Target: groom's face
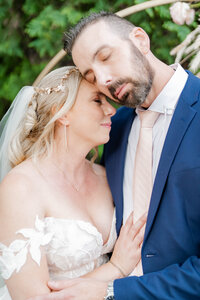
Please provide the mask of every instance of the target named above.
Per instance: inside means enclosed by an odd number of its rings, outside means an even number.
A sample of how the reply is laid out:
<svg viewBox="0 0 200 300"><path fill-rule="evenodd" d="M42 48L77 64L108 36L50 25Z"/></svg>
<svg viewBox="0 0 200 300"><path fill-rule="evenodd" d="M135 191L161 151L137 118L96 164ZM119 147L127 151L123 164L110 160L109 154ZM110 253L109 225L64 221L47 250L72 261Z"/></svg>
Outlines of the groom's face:
<svg viewBox="0 0 200 300"><path fill-rule="evenodd" d="M153 73L147 60L145 57L133 43L130 39L123 39L117 34L113 32L109 26L102 21L99 21L98 23L90 25L85 29L83 31L77 39L72 50L72 56L75 63L86 80L96 85L100 91L109 97L123 105L134 107L142 104L145 100L151 88L153 77Z"/></svg>

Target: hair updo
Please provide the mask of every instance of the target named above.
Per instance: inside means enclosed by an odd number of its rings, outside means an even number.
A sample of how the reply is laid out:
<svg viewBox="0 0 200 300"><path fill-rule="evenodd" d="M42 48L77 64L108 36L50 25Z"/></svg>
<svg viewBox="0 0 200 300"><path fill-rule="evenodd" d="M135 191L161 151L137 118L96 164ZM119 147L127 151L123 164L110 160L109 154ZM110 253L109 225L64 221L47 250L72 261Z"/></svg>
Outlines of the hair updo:
<svg viewBox="0 0 200 300"><path fill-rule="evenodd" d="M31 158L37 158L49 154L52 149L53 144L55 124L56 120L69 111L74 104L79 86L82 78L80 73L76 67L63 67L54 70L45 76L41 81L37 87L34 87L35 92L28 105L27 110L24 114L22 121L17 129L15 134L9 146L8 153L12 168L26 159Z"/></svg>

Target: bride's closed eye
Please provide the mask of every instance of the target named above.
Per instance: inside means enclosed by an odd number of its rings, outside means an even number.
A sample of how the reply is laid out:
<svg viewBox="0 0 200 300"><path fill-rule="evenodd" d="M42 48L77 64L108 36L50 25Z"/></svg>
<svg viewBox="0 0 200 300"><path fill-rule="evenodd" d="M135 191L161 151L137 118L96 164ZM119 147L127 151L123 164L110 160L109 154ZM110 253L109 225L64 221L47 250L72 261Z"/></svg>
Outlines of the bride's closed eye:
<svg viewBox="0 0 200 300"><path fill-rule="evenodd" d="M102 100L99 98L95 98L93 101L99 104L102 104Z"/></svg>
<svg viewBox="0 0 200 300"><path fill-rule="evenodd" d="M105 55L101 57L101 61L105 61L109 59L111 55Z"/></svg>

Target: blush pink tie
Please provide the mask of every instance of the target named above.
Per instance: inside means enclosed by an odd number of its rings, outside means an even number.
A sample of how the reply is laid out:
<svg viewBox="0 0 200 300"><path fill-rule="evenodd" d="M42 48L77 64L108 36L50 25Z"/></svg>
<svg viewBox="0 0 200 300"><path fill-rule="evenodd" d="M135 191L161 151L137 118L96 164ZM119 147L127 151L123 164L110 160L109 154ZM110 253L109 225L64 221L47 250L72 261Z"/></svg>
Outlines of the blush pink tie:
<svg viewBox="0 0 200 300"><path fill-rule="evenodd" d="M152 176L152 130L155 123L158 117L159 113L157 112L146 110L148 111L138 111L140 120L140 131L138 143L136 151L135 160L134 172L133 179L133 203L134 219L134 223L146 212L148 212L149 205L151 196L153 183ZM141 259L138 264L134 270L131 275L139 276L143 274Z"/></svg>

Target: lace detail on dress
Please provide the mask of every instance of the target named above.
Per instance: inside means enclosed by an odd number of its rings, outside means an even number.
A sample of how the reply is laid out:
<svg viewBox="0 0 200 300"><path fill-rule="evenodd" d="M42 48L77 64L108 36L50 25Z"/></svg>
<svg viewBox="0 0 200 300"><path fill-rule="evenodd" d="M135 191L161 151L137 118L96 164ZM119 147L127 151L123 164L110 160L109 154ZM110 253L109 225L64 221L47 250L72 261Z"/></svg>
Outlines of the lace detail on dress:
<svg viewBox="0 0 200 300"><path fill-rule="evenodd" d="M35 229L29 228L23 229L16 232L16 234L22 234L26 240L18 239L13 241L8 247L0 242L0 253L3 253L0 257L0 270L1 276L5 279L10 278L14 271L19 272L22 267L25 263L27 259L28 250L32 258L40 266L41 254L40 246L47 245L50 241L52 237L52 233L45 234L44 231L45 226L43 221L39 220L38 216L36 216Z"/></svg>
<svg viewBox="0 0 200 300"><path fill-rule="evenodd" d="M16 232L23 235L27 240L16 240L9 245L8 247L0 243L0 251L3 254L0 258L0 274L6 279L10 277L14 271L18 272L25 263L26 261L28 251L29 251L33 260L39 265L40 263L41 255L40 246L45 246L45 253L48 265L50 277L52 279L76 278L88 273L108 261L107 253L112 251L117 238L115 226L116 220L114 211L110 234L107 242L103 246L103 241L102 236L95 226L88 222L77 220L61 219L52 217L48 217L41 220L36 216L35 229L23 229ZM11 300L6 287L0 287L0 299ZM1 292L3 296L1 297Z"/></svg>
<svg viewBox="0 0 200 300"><path fill-rule="evenodd" d="M111 229L108 241L104 246L102 236L95 226L88 222L77 220L62 219L50 217L46 218L45 222L46 224L46 232L53 232L53 237L49 244L46 247L46 254L49 270L51 280L52 279L76 278L84 275L92 271L96 268L108 261L108 257L106 254L112 251L117 237L115 227L116 220L114 211Z"/></svg>

